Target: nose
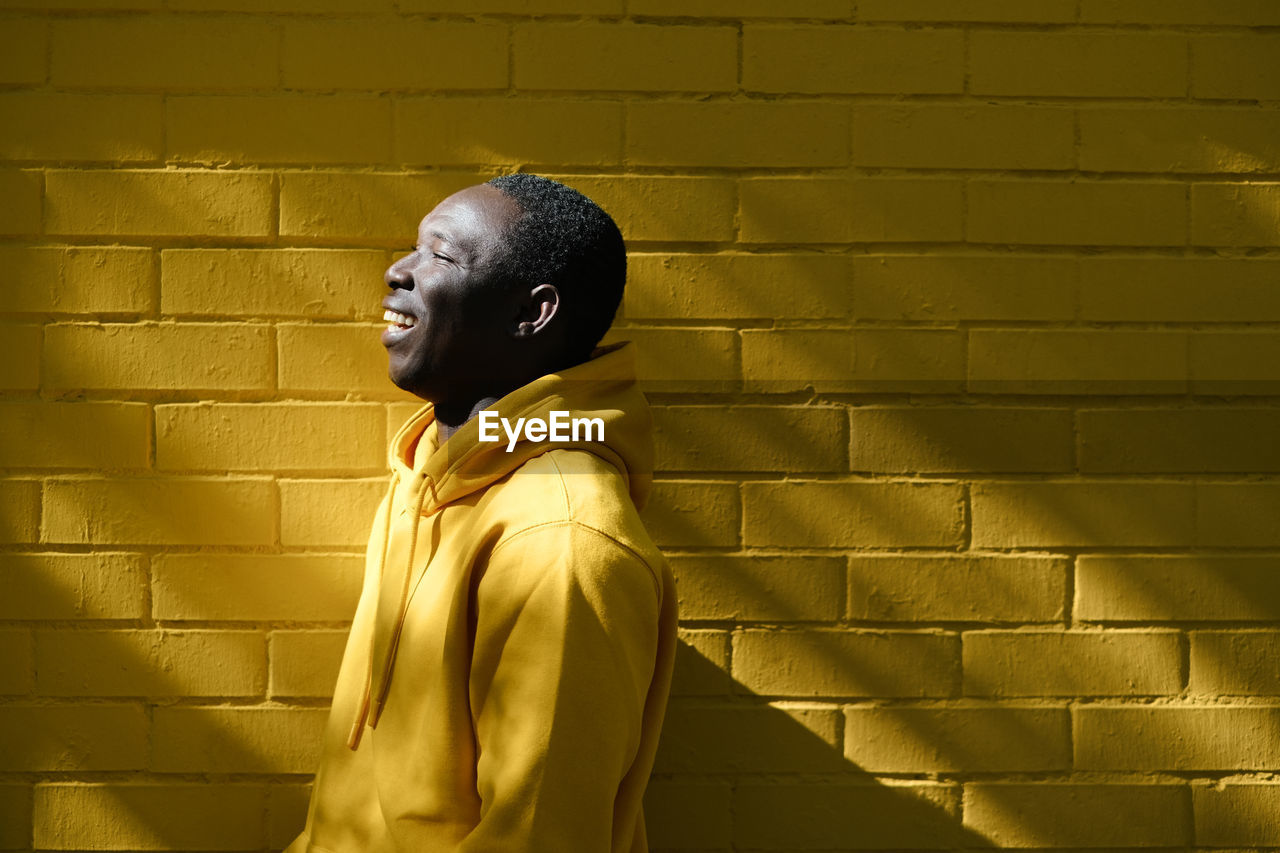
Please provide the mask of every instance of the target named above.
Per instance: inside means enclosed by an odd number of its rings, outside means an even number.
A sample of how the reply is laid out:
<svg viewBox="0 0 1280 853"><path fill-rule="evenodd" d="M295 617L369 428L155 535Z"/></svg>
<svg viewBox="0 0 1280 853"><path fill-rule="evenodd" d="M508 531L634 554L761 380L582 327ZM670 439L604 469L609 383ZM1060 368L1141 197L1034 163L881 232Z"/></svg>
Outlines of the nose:
<svg viewBox="0 0 1280 853"><path fill-rule="evenodd" d="M386 271L384 275L384 282L393 289L412 289L413 285L412 270L412 260L417 253L412 253L394 262Z"/></svg>

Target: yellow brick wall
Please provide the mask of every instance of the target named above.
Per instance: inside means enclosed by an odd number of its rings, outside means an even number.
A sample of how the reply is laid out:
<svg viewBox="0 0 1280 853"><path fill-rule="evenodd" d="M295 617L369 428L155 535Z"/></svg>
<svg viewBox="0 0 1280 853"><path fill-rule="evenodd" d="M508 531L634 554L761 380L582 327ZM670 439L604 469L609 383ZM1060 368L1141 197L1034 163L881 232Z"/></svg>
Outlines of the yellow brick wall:
<svg viewBox="0 0 1280 853"><path fill-rule="evenodd" d="M0 0L0 850L276 850L297 832L383 469L384 442L413 406L387 383L377 334L382 271L435 201L454 189L519 167L561 177L607 206L629 239L633 273L615 337L636 339L655 412L660 469L648 521L678 575L684 623L676 686L647 808L653 848L672 851L1154 847L1255 849L1280 846L1280 61L1280 3L1261 0Z"/></svg>

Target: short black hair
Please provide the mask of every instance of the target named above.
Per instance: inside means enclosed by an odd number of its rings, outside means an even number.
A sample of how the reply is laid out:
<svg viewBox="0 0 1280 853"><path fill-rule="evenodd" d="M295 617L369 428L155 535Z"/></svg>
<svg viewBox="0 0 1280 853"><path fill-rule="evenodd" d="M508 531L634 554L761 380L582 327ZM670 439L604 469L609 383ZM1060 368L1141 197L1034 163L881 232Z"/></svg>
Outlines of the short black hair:
<svg viewBox="0 0 1280 853"><path fill-rule="evenodd" d="M569 352L565 355L575 363L586 360L612 323L623 294L626 277L626 256L624 240L614 220L596 203L575 189L544 177L527 173L516 173L497 177L487 182L517 202L524 212L509 227L497 262L499 275L512 282L532 286L544 283L555 285L564 298L562 309L568 312Z"/></svg>

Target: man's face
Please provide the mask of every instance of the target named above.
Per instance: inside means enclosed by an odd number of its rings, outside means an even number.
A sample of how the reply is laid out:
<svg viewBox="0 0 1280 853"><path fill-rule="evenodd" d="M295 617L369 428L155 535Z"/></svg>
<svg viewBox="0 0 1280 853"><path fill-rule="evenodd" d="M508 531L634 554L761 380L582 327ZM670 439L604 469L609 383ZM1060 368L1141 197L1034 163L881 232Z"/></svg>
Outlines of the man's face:
<svg viewBox="0 0 1280 853"><path fill-rule="evenodd" d="M517 203L493 186L480 185L461 190L438 204L420 223L415 251L391 264L384 277L391 291L383 300L388 326L381 336L389 356L389 377L399 387L440 405L454 395L480 390L503 373L502 357L509 341L508 328L516 309L510 291L494 285L494 265L508 226L521 212Z"/></svg>

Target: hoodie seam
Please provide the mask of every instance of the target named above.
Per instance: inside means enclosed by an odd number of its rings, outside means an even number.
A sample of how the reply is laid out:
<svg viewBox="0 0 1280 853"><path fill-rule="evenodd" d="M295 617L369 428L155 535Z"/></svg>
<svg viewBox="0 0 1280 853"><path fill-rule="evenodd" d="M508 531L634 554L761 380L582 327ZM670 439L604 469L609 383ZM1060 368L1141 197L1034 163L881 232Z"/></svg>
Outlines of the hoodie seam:
<svg viewBox="0 0 1280 853"><path fill-rule="evenodd" d="M530 533L553 527L573 526L594 533L631 557L648 570L654 586L655 596L660 604L662 600L662 585L657 572L649 562L633 548L617 539L605 531L579 520L570 518L545 522L522 528L499 541L489 554L488 559L492 560L506 545Z"/></svg>
<svg viewBox="0 0 1280 853"><path fill-rule="evenodd" d="M558 481L561 487L561 494L563 499L565 512L569 519L576 521L575 514L569 496L564 474L551 452L548 451L543 454L555 469Z"/></svg>

